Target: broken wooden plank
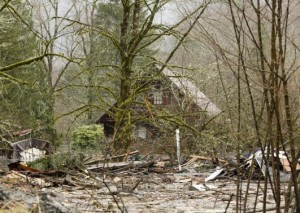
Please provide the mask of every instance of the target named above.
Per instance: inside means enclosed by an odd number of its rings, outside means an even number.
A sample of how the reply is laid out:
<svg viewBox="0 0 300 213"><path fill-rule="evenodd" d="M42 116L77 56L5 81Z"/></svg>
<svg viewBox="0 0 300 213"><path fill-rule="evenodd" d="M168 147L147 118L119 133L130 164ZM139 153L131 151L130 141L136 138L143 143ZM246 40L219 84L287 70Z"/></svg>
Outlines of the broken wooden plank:
<svg viewBox="0 0 300 213"><path fill-rule="evenodd" d="M189 161L184 164L182 164L183 167L192 165L197 159L196 157L192 157Z"/></svg>
<svg viewBox="0 0 300 213"><path fill-rule="evenodd" d="M87 170L93 171L94 170L102 170L106 169L113 170L125 168L138 168L147 167L151 164L153 164L153 162L143 161L132 161L128 162L124 162L106 163L100 163L88 166Z"/></svg>
<svg viewBox="0 0 300 213"><path fill-rule="evenodd" d="M219 162L223 163L227 163L227 161L218 157L213 157L215 158L203 156L197 155L190 155L190 159L191 158L189 161L182 165L183 166L187 166L191 165L197 161L200 160L213 161L213 162L217 160Z"/></svg>
<svg viewBox="0 0 300 213"><path fill-rule="evenodd" d="M205 177L205 182L207 182L215 179L225 170L222 168L217 167L215 172L214 172L206 178Z"/></svg>
<svg viewBox="0 0 300 213"><path fill-rule="evenodd" d="M131 152L120 155L118 155L110 157L104 158L106 157L101 156L95 159L95 158L90 157L85 161L85 165L97 164L97 163L116 160L118 159L122 159L120 160L126 159L130 156L135 155L139 153L139 150L137 150L132 152Z"/></svg>
<svg viewBox="0 0 300 213"><path fill-rule="evenodd" d="M289 162L287 158L281 158L280 161L282 165L284 170L287 172L291 172L291 167ZM298 163L296 167L296 170L300 170L300 164Z"/></svg>
<svg viewBox="0 0 300 213"><path fill-rule="evenodd" d="M189 186L189 190L192 191L206 191L206 187L202 184L193 184Z"/></svg>

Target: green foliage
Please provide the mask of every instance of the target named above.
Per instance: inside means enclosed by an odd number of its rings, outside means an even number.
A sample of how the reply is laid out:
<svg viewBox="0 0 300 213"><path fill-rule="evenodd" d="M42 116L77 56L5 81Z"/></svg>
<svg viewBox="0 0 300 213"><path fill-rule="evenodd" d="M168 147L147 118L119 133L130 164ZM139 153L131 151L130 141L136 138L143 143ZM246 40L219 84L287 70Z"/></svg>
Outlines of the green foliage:
<svg viewBox="0 0 300 213"><path fill-rule="evenodd" d="M39 129L43 127L47 121L48 104L48 90L46 86L47 78L40 62L36 62L29 65L17 67L11 70L6 71L6 73L14 78L27 83L25 84L14 82L4 77L0 78L0 120L8 124L6 128L7 131L12 130L16 126L23 128L30 128ZM38 55L40 50L38 41L35 35L29 28L33 26L31 7L22 1L11 1L10 4L18 13L22 19L22 21L15 15L13 11L7 8L0 12L0 67L2 67L19 62Z"/></svg>
<svg viewBox="0 0 300 213"><path fill-rule="evenodd" d="M76 154L68 152L66 153L58 153L46 156L29 163L29 165L33 168L38 169L42 171L51 170L58 170L73 169L77 167L84 169L83 162L82 164L84 157L82 154Z"/></svg>
<svg viewBox="0 0 300 213"><path fill-rule="evenodd" d="M34 51L38 48L34 48L36 41L34 41L33 35L25 24L20 21L12 12L5 8L0 14L0 66L3 66L18 62L19 61L24 60L33 55ZM30 10L25 4L20 1L13 1L10 3L18 12L24 21L30 26L32 26L32 15Z"/></svg>
<svg viewBox="0 0 300 213"><path fill-rule="evenodd" d="M103 148L102 147L104 136L104 134L103 127L99 125L86 125L88 126L84 126L80 127L74 131L73 131L71 144L72 148L80 150L97 149Z"/></svg>

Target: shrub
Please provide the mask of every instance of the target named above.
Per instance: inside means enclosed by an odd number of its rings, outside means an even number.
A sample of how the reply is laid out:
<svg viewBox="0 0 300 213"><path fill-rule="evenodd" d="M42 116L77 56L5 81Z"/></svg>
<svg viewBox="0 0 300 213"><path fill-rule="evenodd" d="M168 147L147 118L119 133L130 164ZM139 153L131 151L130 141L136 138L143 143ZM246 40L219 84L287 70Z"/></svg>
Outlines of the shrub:
<svg viewBox="0 0 300 213"><path fill-rule="evenodd" d="M71 146L73 149L80 150L90 150L101 149L103 148L104 134L103 127L99 125L88 125L79 127L79 128L72 132Z"/></svg>
<svg viewBox="0 0 300 213"><path fill-rule="evenodd" d="M47 155L42 158L36 160L32 162L29 162L28 165L33 168L43 171L50 170L58 170L73 169L82 165L83 159L84 159L84 155L77 153L70 152L67 152L63 153L56 153L51 155Z"/></svg>

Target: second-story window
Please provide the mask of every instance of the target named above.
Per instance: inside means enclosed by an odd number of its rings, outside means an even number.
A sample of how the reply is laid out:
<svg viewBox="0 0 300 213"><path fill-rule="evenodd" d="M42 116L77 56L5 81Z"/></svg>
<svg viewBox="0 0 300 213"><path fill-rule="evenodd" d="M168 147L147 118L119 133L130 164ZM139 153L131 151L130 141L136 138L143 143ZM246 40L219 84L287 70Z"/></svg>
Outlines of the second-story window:
<svg viewBox="0 0 300 213"><path fill-rule="evenodd" d="M158 105L164 104L163 103L163 96L162 91L157 91L153 93L153 104Z"/></svg>

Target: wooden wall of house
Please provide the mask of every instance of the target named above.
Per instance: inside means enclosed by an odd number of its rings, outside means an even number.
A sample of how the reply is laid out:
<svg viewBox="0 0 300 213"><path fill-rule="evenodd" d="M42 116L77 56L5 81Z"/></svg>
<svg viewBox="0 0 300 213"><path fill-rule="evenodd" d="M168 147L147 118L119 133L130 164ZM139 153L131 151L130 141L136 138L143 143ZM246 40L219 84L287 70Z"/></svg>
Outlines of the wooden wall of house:
<svg viewBox="0 0 300 213"><path fill-rule="evenodd" d="M171 129L176 127L169 126L169 130L165 127L163 122L156 117L160 113L164 113L166 108L169 114L170 115L174 114L181 116L187 124L201 127L201 120L204 114L200 108L196 105L194 101L186 98L182 91L181 91L168 80L166 79L162 81L161 80L153 81L148 90L137 97L136 100L131 109L133 113L132 116L132 120L138 120L133 135L135 139L131 145L132 149L148 150L149 151L160 150L160 152L174 146L173 129ZM105 135L108 137L114 133L114 120L107 115L101 118L101 122L104 126Z"/></svg>

